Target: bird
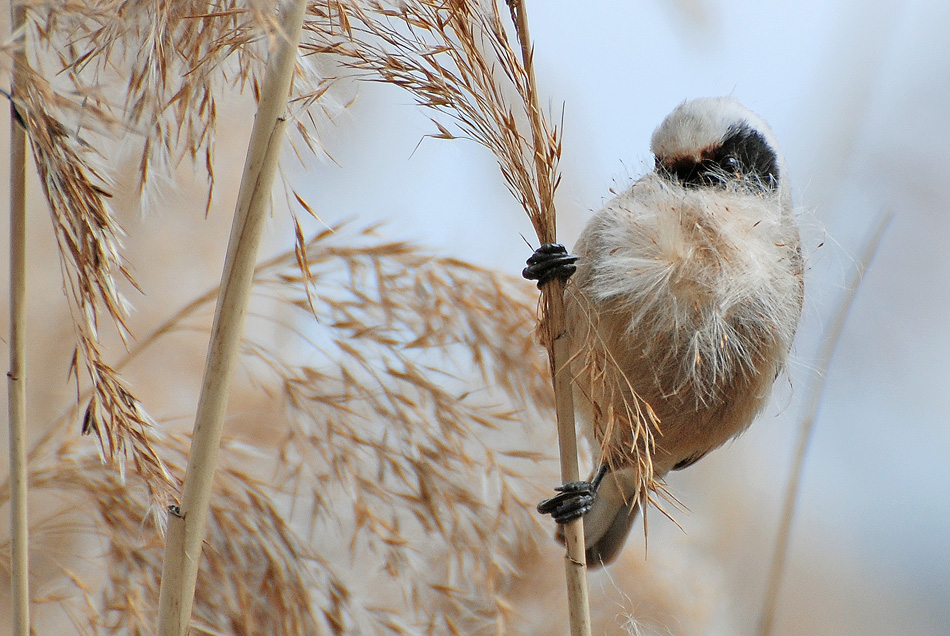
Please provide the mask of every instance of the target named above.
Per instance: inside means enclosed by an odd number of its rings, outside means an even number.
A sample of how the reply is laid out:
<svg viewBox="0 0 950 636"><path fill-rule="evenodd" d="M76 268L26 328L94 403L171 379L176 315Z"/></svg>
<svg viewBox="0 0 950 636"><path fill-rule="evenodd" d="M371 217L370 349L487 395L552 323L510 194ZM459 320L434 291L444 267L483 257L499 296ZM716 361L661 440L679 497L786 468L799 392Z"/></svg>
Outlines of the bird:
<svg viewBox="0 0 950 636"><path fill-rule="evenodd" d="M599 463L588 480L562 484L556 495L539 503L538 510L561 524L583 517L587 563L591 568L609 564L618 556L648 492L669 473L689 467L748 428L767 403L775 381L786 366L802 309L804 291L801 243L785 162L772 130L764 120L729 96L686 100L673 109L651 135L654 168L591 216L570 253L560 244L541 245L528 260L522 275L542 286L555 277L565 280L565 329L571 345L571 366L575 407L583 432L600 452Z"/></svg>

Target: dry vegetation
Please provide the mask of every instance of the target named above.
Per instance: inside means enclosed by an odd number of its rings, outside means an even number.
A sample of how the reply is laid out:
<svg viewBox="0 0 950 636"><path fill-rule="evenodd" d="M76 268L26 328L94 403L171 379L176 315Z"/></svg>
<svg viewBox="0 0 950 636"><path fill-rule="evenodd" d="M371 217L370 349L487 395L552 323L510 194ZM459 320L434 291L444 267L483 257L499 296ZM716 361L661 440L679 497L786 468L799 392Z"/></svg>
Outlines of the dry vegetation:
<svg viewBox="0 0 950 636"><path fill-rule="evenodd" d="M466 634L496 623L508 613L500 592L509 585L523 551L534 551L537 534L519 475L535 456L503 442L511 428L526 430L517 418L525 401L545 405L545 376L531 348L532 317L527 296L496 275L401 244L387 244L365 232L328 231L306 243L313 288L308 300L293 250L260 266L256 286L261 306L278 303L293 311L280 319L286 335L313 346L320 364L293 363L277 353L272 342L248 339L244 348L252 385L260 397L242 401L244 409L267 414L264 420L233 422L240 439L228 442L216 487L210 535L198 587L195 624L228 633L319 633L323 631L422 632L428 626L464 622ZM103 552L90 559L102 563L105 580L78 573L73 581L85 594L62 592L70 614L91 633L151 633L156 609L162 540L146 518L150 509L144 488L126 485L81 444L71 442L38 451L30 474L34 493L55 492L64 498L76 523L100 537ZM176 475L182 474L186 443L175 434L161 441L162 456ZM210 307L210 294L176 319L178 329L194 323ZM174 331L163 325L148 346L173 346ZM314 337L305 317L315 315L323 329ZM494 389L471 392L464 387L487 380ZM476 373L467 381L449 374ZM57 438L69 436L63 421Z"/></svg>
<svg viewBox="0 0 950 636"><path fill-rule="evenodd" d="M197 631L212 634L535 634L563 632L560 552L533 513L539 486L554 483L555 461L532 450L554 447L549 370L534 337L536 297L527 284L407 244L388 242L377 231L334 228L308 239L295 219L296 245L256 269L254 311L265 328L248 330L210 517L193 618ZM142 334L124 295L141 293L130 272L168 249L158 244L138 254L123 251L124 228L142 224L109 203L115 177L127 177L116 157L134 146L136 173L132 181L147 203L151 187L180 177L179 166L197 166L208 187L174 223L199 224L215 204L218 103L246 91L256 97L269 43L276 37L273 3L264 0L29 2L25 32L30 69L13 97L27 134L53 225L76 348L60 367L34 371L33 383L72 373L79 406L59 405L68 415L36 426L48 431L30 449L31 500L44 508L31 527L35 553L68 536L34 581L35 626L86 634L153 634L163 547L161 521L183 478L189 437L163 413L159 424L122 375L148 354L150 363L177 355L182 332L206 331L216 289L192 298L168 298L168 320ZM540 228L558 182L559 136L555 127L532 120L530 82L509 39L510 27L496 2L416 0L390 3L331 0L310 2L293 98L297 148L316 149L338 76L351 75L401 86L432 112L439 138L471 137L495 153L506 185ZM690 615L698 597L684 598L659 560L627 570L609 583L619 602L595 606L595 633L703 633L710 619ZM201 381L197 367L191 374L158 374L168 393ZM97 437L99 448L75 436L78 428ZM0 503L9 501L9 486L2 485ZM622 591L635 589L636 604Z"/></svg>
<svg viewBox="0 0 950 636"><path fill-rule="evenodd" d="M306 242L297 223L297 247L260 267L255 288L265 307L283 317L273 325L299 344L289 347L247 337L243 352L249 379L269 413L268 434L244 443L229 442L216 488L194 619L196 627L211 633L504 632L514 610L505 598L525 553L536 553L538 536L521 473L540 458L509 441L511 428L525 432L524 414L550 414L546 375L533 344L533 301L521 285L454 260L438 258L413 246L387 243L366 233L328 231ZM14 96L52 216L77 346L70 365L81 409L61 419L30 449L32 498L43 502L44 522L33 528L35 545L73 530L69 547L42 580L37 600L59 608L79 633L150 633L155 621L162 541L159 522L182 477L187 436L152 419L118 370L125 363L104 344L103 330L112 330L136 357L143 349L159 347L207 310L215 294L204 294L155 331L134 343L128 303L121 290L137 290L122 245L124 230L110 202L117 137L138 139L138 188L173 177L172 168L184 160L203 166L208 181L207 211L214 186L216 98L249 87L255 96L268 42L277 35L270 3L30 3L22 41L27 43L29 69ZM318 119L326 80L304 71L298 78L294 112ZM316 4L308 30L327 41L332 17ZM73 437L78 417L82 431L98 437L101 453ZM38 613L35 624L55 624L56 610ZM306 145L319 146L302 122L297 129ZM293 356L299 345L312 347L312 356Z"/></svg>

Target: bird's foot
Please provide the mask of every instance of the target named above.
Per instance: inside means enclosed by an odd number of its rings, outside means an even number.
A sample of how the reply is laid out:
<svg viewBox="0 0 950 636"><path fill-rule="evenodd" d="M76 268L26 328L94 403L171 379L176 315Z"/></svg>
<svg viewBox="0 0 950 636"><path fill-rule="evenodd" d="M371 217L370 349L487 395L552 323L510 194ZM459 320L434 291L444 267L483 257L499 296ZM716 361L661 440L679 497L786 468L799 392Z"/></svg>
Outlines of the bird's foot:
<svg viewBox="0 0 950 636"><path fill-rule="evenodd" d="M552 279L557 278L566 281L576 270L577 256L569 254L564 246L560 244L544 244L536 250L532 256L526 261L527 266L522 273L523 277L530 280L536 280L539 289Z"/></svg>
<svg viewBox="0 0 950 636"><path fill-rule="evenodd" d="M584 515L592 508L596 492L589 481L577 481L569 482L555 488L560 493L552 497L541 501L536 508L540 514L550 514L558 524L565 524Z"/></svg>
<svg viewBox="0 0 950 636"><path fill-rule="evenodd" d="M584 515L591 510L600 484L607 471L607 467L605 463L590 481L579 481L569 482L555 488L559 494L540 502L537 507L538 512L542 514L550 514L558 524L565 524Z"/></svg>

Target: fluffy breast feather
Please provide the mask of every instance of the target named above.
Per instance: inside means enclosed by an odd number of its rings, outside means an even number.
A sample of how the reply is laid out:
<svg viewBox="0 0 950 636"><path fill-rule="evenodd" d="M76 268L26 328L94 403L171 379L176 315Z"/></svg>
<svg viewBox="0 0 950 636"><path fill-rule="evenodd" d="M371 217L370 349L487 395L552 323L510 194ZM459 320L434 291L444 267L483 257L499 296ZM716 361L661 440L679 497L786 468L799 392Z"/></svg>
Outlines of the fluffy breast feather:
<svg viewBox="0 0 950 636"><path fill-rule="evenodd" d="M601 359L599 374L609 376L602 391L578 374L578 384L596 413L608 408L600 402L635 401L634 391L659 414L666 437L670 422L686 410L697 426L706 418L730 416L733 430L713 436L718 444L747 426L765 399L791 345L802 304L801 263L798 232L787 196L740 188L718 191L679 187L651 173L593 215L574 249L580 258L568 302L568 314L576 347L588 350L578 357ZM736 390L755 393L743 398L747 404L736 399ZM743 412L720 413L733 407Z"/></svg>

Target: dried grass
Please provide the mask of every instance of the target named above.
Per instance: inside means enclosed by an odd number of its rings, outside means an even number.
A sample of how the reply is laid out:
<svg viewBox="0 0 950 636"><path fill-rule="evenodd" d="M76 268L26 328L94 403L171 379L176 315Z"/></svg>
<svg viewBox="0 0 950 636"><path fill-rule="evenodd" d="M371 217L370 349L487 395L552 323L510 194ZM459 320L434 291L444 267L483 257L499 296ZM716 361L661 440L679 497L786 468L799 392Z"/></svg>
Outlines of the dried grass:
<svg viewBox="0 0 950 636"><path fill-rule="evenodd" d="M122 471L127 454L131 453L137 471L144 476L155 496L160 497L171 485L169 476L153 447L150 419L121 378L104 359L99 344L100 310L114 322L124 342L129 332L125 320L128 309L117 279L134 284L120 254L120 243L123 232L108 205L104 181L92 163L95 152L83 139L70 132L47 111L50 88L33 72L17 97L17 108L27 131L43 189L50 207L67 293L71 303L77 343L70 369L78 385L88 382L94 391L83 419L83 433L94 433L98 438L105 458L117 462Z"/></svg>
<svg viewBox="0 0 950 636"><path fill-rule="evenodd" d="M438 115L432 120L439 132L432 136L444 139L467 138L480 143L495 155L507 187L528 215L540 236L547 236L554 221L545 217L560 178L557 169L562 146L557 128L541 124L540 153L531 135L531 99L528 76L504 25L496 1L433 0L342 2L313 3L310 8L313 19L304 24L313 34L313 41L301 49L338 55L353 69L369 72L365 78L398 86L414 95L418 103ZM547 169L540 174L536 169L536 155ZM342 26L334 29L330 20Z"/></svg>
<svg viewBox="0 0 950 636"><path fill-rule="evenodd" d="M127 292L138 290L122 251L123 230L110 204L112 185L104 148L114 151L117 139L130 137L140 144L137 175L140 190L151 182L162 183L184 159L203 165L208 186L204 210L210 206L214 183L214 149L217 120L216 96L224 89L250 87L256 96L269 39L277 36L272 2L144 2L140 0L100 0L92 2L26 1L27 24L4 49L10 53L25 45L30 71L22 74L14 99L20 119L27 132L57 238L64 281L73 316L76 348L71 367L80 397L88 386L92 391L83 420L83 432L97 435L104 459L114 463L123 475L127 459L145 480L154 502L165 503L177 489L158 454L150 417L102 351L101 319L110 321L124 344L129 340ZM304 73L298 96L311 105L325 94L330 80L319 78L313 73ZM308 145L315 147L307 126L297 128Z"/></svg>
<svg viewBox="0 0 950 636"><path fill-rule="evenodd" d="M541 456L511 444L512 429L524 431L516 439L542 434L520 420L526 410L549 418L551 408L545 366L531 343L533 317L524 285L453 259L439 258L409 244L380 242L369 232L358 232L326 231L305 244L313 286L307 298L294 249L260 266L256 279L257 300L291 310L277 325L282 335L310 345L319 364L288 361L269 341L246 340L244 357L259 408L249 412L270 414L237 429L247 441L229 441L216 487L195 608L195 626L210 633L444 633L508 633L517 616L507 597L522 571L521 558L547 539L530 515L534 496L522 476ZM158 531L145 521L150 511L141 485L128 485L75 443L58 444L54 435L35 454L30 476L34 492L57 492L86 520L80 525L102 537L104 581L77 574L59 583L73 589L49 600L68 606L79 634L150 634L156 608L162 544ZM173 475L182 475L187 441L170 436L158 442ZM211 307L213 294L207 294L176 319L181 327ZM157 347L177 331L164 324L146 346ZM322 333L311 333L311 316L316 316Z"/></svg>

